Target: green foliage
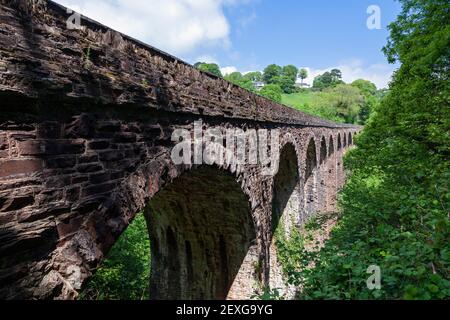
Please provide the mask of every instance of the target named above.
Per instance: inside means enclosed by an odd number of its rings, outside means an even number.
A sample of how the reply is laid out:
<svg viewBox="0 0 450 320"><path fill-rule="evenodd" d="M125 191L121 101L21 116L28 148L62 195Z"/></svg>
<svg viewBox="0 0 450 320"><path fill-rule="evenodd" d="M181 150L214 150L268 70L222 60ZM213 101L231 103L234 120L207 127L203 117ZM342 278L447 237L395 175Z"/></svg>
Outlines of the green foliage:
<svg viewBox="0 0 450 320"><path fill-rule="evenodd" d="M376 85L371 82L367 80L362 79L358 79L351 83L351 85L359 89L364 96L372 96L376 94L377 90L377 89Z"/></svg>
<svg viewBox="0 0 450 320"><path fill-rule="evenodd" d="M286 104L305 112L330 120L338 122L355 123L359 121L362 108L365 106L366 102L365 98L357 87L344 84L340 84L336 86L328 88L320 92L316 92L305 90L303 92L290 95L284 95L282 101ZM373 101L374 105L378 100L372 96L368 96L367 101Z"/></svg>
<svg viewBox="0 0 450 320"><path fill-rule="evenodd" d="M264 69L263 75L263 79L266 84L270 84L274 83L276 78L281 76L282 74L282 67L279 66L274 64L271 64Z"/></svg>
<svg viewBox="0 0 450 320"><path fill-rule="evenodd" d="M276 102L281 103L282 97L282 92L283 92L281 88L278 84L269 84L265 86L264 86L259 93L263 96Z"/></svg>
<svg viewBox="0 0 450 320"><path fill-rule="evenodd" d="M333 87L339 84L343 84L341 71L338 69L333 69L333 70L325 72L324 74L317 76L314 80L313 85L313 89L320 90L322 90L328 88Z"/></svg>
<svg viewBox="0 0 450 320"><path fill-rule="evenodd" d="M253 72L246 73L243 77L249 80L253 82L259 82L263 80L263 76L261 72L257 71Z"/></svg>
<svg viewBox="0 0 450 320"><path fill-rule="evenodd" d="M237 85L250 91L255 92L255 89L253 85L253 82L250 77L246 77L244 76L239 72L234 72L230 74L223 78Z"/></svg>
<svg viewBox="0 0 450 320"><path fill-rule="evenodd" d="M364 102L361 106L358 117L358 123L363 124L367 121L372 111L375 107L377 103L379 103L380 99L377 95L378 91L376 85L367 80L359 79L354 81L351 85L358 88L364 97Z"/></svg>
<svg viewBox="0 0 450 320"><path fill-rule="evenodd" d="M309 105L313 99L317 96L317 92L314 92L310 90L303 90L303 91L291 94L283 94L282 97L282 103L300 110L307 104Z"/></svg>
<svg viewBox="0 0 450 320"><path fill-rule="evenodd" d="M221 77L223 76L218 65L214 63L210 63L198 62L197 63L193 65L200 70L206 72L210 73L219 77Z"/></svg>
<svg viewBox="0 0 450 320"><path fill-rule="evenodd" d="M269 301L280 300L284 300L283 296L281 294L279 289L275 288L276 289L272 289L269 287L264 287L263 290L264 291L260 294L253 295L251 298L252 299L264 301L271 300Z"/></svg>
<svg viewBox="0 0 450 320"><path fill-rule="evenodd" d="M282 70L282 76L283 76L290 79L295 83L296 80L298 75L298 68L293 65L286 65L288 66L284 66Z"/></svg>
<svg viewBox="0 0 450 320"><path fill-rule="evenodd" d="M303 85L303 81L308 77L308 71L306 69L302 68L303 69L300 69L298 76L301 80L301 82Z"/></svg>
<svg viewBox="0 0 450 320"><path fill-rule="evenodd" d="M282 75L282 76L274 78L274 84L275 84L279 85L282 90L283 93L289 94L294 92L295 90L295 80L288 76Z"/></svg>
<svg viewBox="0 0 450 320"><path fill-rule="evenodd" d="M133 221L128 227L111 250L108 256L92 278L80 296L80 300L140 300L149 298L150 257L150 246L145 218L142 213L137 215Z"/></svg>
<svg viewBox="0 0 450 320"><path fill-rule="evenodd" d="M402 0L403 12L394 23L390 25L391 36L385 51L390 61L400 60L401 66L395 75L389 91L381 103L377 105L364 130L356 139L357 148L349 151L345 159L345 166L351 173L340 197L340 204L343 213L330 238L322 249L310 255L309 264L314 268L300 268L294 279L303 286L302 299L450 299L450 194L449 190L450 172L449 101L450 95L448 73L450 57L450 10L448 1ZM369 276L366 272L368 265L378 265L381 269L381 290L369 290L365 283Z"/></svg>
<svg viewBox="0 0 450 320"><path fill-rule="evenodd" d="M307 265L309 260L309 255L304 246L305 239L302 233L298 229L297 227L293 227L290 231L290 236L288 239L285 234L285 228L281 223L275 231L275 242L277 250L277 258L282 268L284 277L288 283L297 286L301 284L301 280L300 277L303 267Z"/></svg>
<svg viewBox="0 0 450 320"><path fill-rule="evenodd" d="M272 77L268 83L274 84L278 84L281 88L283 92L287 94L292 93L295 91L295 84L297 77L298 73L298 69L295 66L291 65L287 65L282 68L280 74Z"/></svg>

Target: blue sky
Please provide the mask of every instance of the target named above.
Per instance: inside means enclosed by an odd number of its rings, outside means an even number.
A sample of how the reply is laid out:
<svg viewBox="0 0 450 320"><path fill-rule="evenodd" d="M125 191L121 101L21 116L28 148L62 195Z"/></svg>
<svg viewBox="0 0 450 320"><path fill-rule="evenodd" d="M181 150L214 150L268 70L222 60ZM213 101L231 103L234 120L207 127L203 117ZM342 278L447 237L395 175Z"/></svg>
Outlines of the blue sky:
<svg viewBox="0 0 450 320"><path fill-rule="evenodd" d="M395 67L388 64L380 49L385 45L388 34L386 26L395 19L400 10L400 4L393 0L243 0L56 0L59 2L105 24L179 57L191 63L202 61L219 63L225 73L237 70L243 72L262 70L269 64L274 63L282 65L292 64L298 67L305 67L311 72L307 82L312 82L314 76L337 66L343 71L344 80L348 82L358 78L366 78L373 81L380 87L386 86ZM369 5L377 5L381 11L381 30L368 30L366 23L370 15L366 12Z"/></svg>

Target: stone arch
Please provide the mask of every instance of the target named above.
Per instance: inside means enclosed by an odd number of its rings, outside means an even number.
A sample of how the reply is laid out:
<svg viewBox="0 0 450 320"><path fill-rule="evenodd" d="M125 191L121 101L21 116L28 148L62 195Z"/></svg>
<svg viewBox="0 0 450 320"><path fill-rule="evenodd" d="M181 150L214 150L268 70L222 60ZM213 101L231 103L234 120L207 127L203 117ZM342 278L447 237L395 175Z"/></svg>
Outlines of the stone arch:
<svg viewBox="0 0 450 320"><path fill-rule="evenodd" d="M335 210L336 206L336 195L337 173L337 167L336 169L337 161L336 152L335 152L333 135L329 139L329 144L328 151L329 157L327 161L326 184L326 211L331 212Z"/></svg>
<svg viewBox="0 0 450 320"><path fill-rule="evenodd" d="M326 140L324 136L320 140L319 163L320 167L318 172L319 176L318 195L318 210L322 211L326 211L326 202L327 176L327 159L328 153Z"/></svg>
<svg viewBox="0 0 450 320"><path fill-rule="evenodd" d="M337 149L338 151L342 149L342 144L341 135L342 134L338 133L337 140Z"/></svg>
<svg viewBox="0 0 450 320"><path fill-rule="evenodd" d="M275 234L280 232L289 238L293 229L297 227L298 222L300 218L300 211L302 198L300 182L299 158L293 139L285 139L285 143L280 152L278 170L273 179L271 215L271 221L269 255L269 264L268 285L273 288L279 288L286 297L290 297L293 293L286 284L283 274L283 270L278 260L278 257Z"/></svg>
<svg viewBox="0 0 450 320"><path fill-rule="evenodd" d="M327 156L327 146L325 138L326 137L322 137L320 147L320 165L324 164L326 160Z"/></svg>
<svg viewBox="0 0 450 320"><path fill-rule="evenodd" d="M287 143L282 149L280 153L280 159L278 171L274 178L272 202L272 232L274 232L281 221L285 230L288 234L292 227L293 223L297 223L299 218L300 202L300 195L299 186L300 178L298 164L298 159L295 147L291 143Z"/></svg>
<svg viewBox="0 0 450 320"><path fill-rule="evenodd" d="M317 153L316 144L314 138L311 138L308 144L305 160L304 185L304 200L302 217L301 218L302 222L306 220L314 214L317 209L317 174L318 168Z"/></svg>
<svg viewBox="0 0 450 320"><path fill-rule="evenodd" d="M245 297L251 293L252 287L247 274L241 270L252 270L252 266L258 259L256 251L256 234L249 200L232 174L212 166L201 166L179 176L155 195L144 210L148 225L152 253L150 295L152 299L219 299ZM248 288L242 288L244 280Z"/></svg>
<svg viewBox="0 0 450 320"><path fill-rule="evenodd" d="M346 133L343 133L343 147L346 148L347 146L347 137Z"/></svg>
<svg viewBox="0 0 450 320"><path fill-rule="evenodd" d="M330 136L329 140L328 149L328 154L329 158L331 156L335 153L334 142L333 136Z"/></svg>
<svg viewBox="0 0 450 320"><path fill-rule="evenodd" d="M349 146L353 145L353 141L352 134L350 131L348 134L348 144Z"/></svg>

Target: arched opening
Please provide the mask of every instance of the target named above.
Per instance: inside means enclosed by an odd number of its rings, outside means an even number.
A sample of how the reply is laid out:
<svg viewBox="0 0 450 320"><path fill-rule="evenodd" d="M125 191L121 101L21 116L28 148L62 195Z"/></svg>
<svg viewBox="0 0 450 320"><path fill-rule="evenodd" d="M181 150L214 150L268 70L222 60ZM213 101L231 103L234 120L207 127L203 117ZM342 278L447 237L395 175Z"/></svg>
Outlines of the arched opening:
<svg viewBox="0 0 450 320"><path fill-rule="evenodd" d="M314 214L317 208L317 160L316 145L314 140L312 137L308 145L305 164L305 169L304 192L304 211L302 215L302 221L304 221L310 217Z"/></svg>
<svg viewBox="0 0 450 320"><path fill-rule="evenodd" d="M278 226L281 219L284 229L288 234L294 224L298 223L300 206L299 177L299 173L297 155L294 147L292 144L288 144L281 150L280 157L279 169L274 179L272 209L272 231L274 232Z"/></svg>
<svg viewBox="0 0 450 320"><path fill-rule="evenodd" d="M321 165L326 161L327 155L327 147L325 137L322 137L321 141L320 156L320 165Z"/></svg>
<svg viewBox="0 0 450 320"><path fill-rule="evenodd" d="M332 136L330 136L329 141L328 151L329 157L327 163L327 167L326 190L326 212L334 212L336 205L336 186L337 182L336 169L336 160L334 144L334 140Z"/></svg>
<svg viewBox="0 0 450 320"><path fill-rule="evenodd" d="M341 136L339 132L337 139L337 150L341 150L342 148Z"/></svg>
<svg viewBox="0 0 450 320"><path fill-rule="evenodd" d="M331 156L333 155L335 151L334 146L334 141L332 136L330 136L329 141L328 155Z"/></svg>
<svg viewBox="0 0 450 320"><path fill-rule="evenodd" d="M229 173L214 167L203 166L184 174L155 195L145 210L151 245L151 257L150 299L208 299L243 298L250 295L253 283L249 279L248 271L257 260L254 225L249 202L235 178ZM232 292L237 285L239 293ZM247 288L242 288L245 279ZM244 268L246 272L239 272Z"/></svg>
<svg viewBox="0 0 450 320"><path fill-rule="evenodd" d="M298 159L295 147L291 144L286 144L280 152L280 159L278 171L274 178L273 187L272 210L272 217L271 226L272 228L269 252L269 286L272 288L278 288L282 289L286 288L286 283L283 271L279 262L279 253L277 245L281 239L289 240L295 227L296 229L300 220L301 197L300 186L300 175L298 165Z"/></svg>
<svg viewBox="0 0 450 320"><path fill-rule="evenodd" d="M343 146L344 148L347 147L347 137L345 133L343 135Z"/></svg>
<svg viewBox="0 0 450 320"><path fill-rule="evenodd" d="M349 146L353 145L353 142L352 135L350 132L348 135L348 142Z"/></svg>
<svg viewBox="0 0 450 320"><path fill-rule="evenodd" d="M317 209L321 211L326 211L326 191L327 185L326 187L327 181L327 166L325 165L327 160L327 147L325 137L322 137L320 147L320 160L319 181L320 181L318 193L318 207Z"/></svg>

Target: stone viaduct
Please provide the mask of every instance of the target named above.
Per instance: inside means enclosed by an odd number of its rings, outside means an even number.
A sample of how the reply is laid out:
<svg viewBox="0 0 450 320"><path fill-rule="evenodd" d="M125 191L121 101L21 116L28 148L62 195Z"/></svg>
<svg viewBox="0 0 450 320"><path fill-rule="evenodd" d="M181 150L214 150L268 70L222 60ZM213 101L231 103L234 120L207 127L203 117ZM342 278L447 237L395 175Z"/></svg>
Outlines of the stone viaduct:
<svg viewBox="0 0 450 320"><path fill-rule="evenodd" d="M68 28L67 21L70 16L65 8L50 1L34 0L0 1L0 299L75 299L114 243L137 213L144 211L147 219L152 253L151 295L155 299L227 299L250 298L256 288L266 285L281 287L282 276L272 238L274 229L280 221L291 227L300 227L302 222L317 211L335 210L337 191L344 183L342 156L360 128L326 121L271 102L210 74L200 72L185 62L84 17L79 28ZM170 155L177 142L171 138L175 129L193 130L194 122L200 120L202 133L210 128L237 129L241 132L258 132L265 128L270 136L278 130L281 142L276 146L279 156L276 175L265 175L261 164L252 162L193 165L174 163Z"/></svg>

